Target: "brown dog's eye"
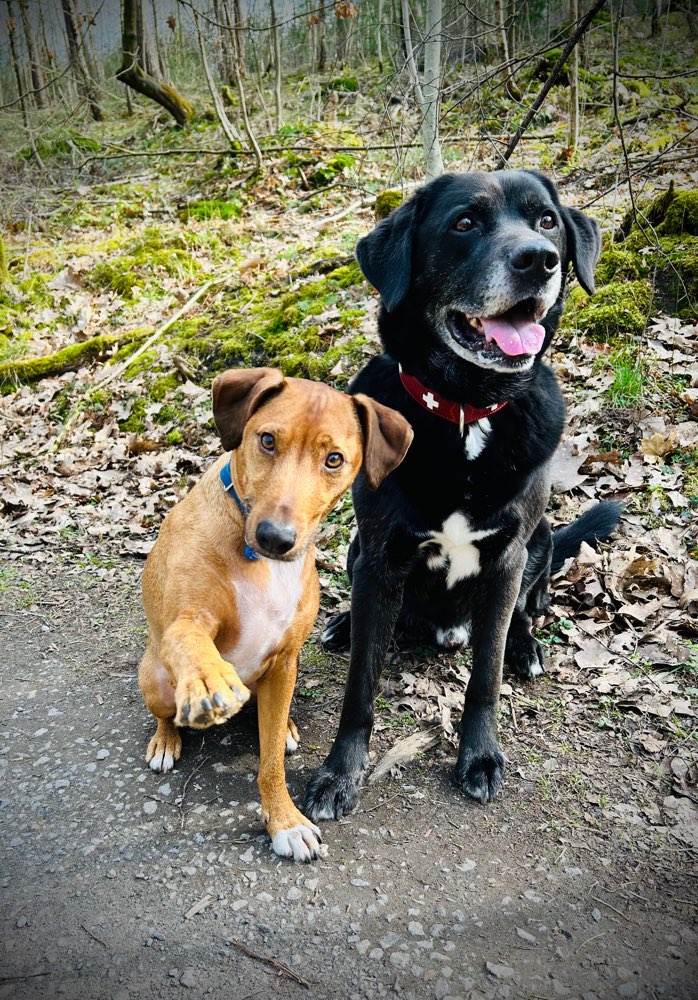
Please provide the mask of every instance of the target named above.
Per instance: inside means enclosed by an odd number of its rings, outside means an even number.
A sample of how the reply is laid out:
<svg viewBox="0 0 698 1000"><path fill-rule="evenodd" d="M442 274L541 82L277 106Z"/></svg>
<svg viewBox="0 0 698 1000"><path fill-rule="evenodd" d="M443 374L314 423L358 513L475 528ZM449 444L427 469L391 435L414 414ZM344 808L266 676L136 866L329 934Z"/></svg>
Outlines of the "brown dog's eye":
<svg viewBox="0 0 698 1000"><path fill-rule="evenodd" d="M473 229L475 224L471 217L467 215L465 215L458 218L454 223L452 228L459 232L467 232Z"/></svg>
<svg viewBox="0 0 698 1000"><path fill-rule="evenodd" d="M266 432L261 433L259 438L262 449L269 453L273 453L275 446L275 440L273 434Z"/></svg>
<svg viewBox="0 0 698 1000"><path fill-rule="evenodd" d="M344 458L342 454L338 452L332 452L326 457L325 464L326 468L333 470L339 469L344 463Z"/></svg>
<svg viewBox="0 0 698 1000"><path fill-rule="evenodd" d="M557 224L555 216L551 212L547 212L542 215L540 222L540 227L543 229L550 230L556 228Z"/></svg>

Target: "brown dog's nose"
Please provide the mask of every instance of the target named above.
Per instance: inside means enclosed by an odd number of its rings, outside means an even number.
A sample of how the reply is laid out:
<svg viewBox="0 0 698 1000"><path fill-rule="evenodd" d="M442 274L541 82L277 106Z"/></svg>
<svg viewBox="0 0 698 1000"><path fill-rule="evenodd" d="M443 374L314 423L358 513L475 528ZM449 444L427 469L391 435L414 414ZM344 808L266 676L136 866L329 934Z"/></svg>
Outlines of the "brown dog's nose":
<svg viewBox="0 0 698 1000"><path fill-rule="evenodd" d="M553 246L546 241L542 242L530 241L519 246L511 258L511 265L514 271L520 276L537 280L547 279L553 274L559 263L559 255Z"/></svg>
<svg viewBox="0 0 698 1000"><path fill-rule="evenodd" d="M255 536L260 548L270 555L280 556L286 554L293 548L297 537L296 532L291 526L277 523L267 520L262 520L256 530Z"/></svg>

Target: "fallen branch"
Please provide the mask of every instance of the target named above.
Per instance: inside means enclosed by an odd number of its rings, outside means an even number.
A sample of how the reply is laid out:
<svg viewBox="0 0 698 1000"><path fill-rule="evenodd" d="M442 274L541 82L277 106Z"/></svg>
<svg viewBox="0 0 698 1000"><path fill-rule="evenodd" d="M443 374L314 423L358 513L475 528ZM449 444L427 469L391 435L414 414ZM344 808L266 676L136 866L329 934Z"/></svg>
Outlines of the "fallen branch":
<svg viewBox="0 0 698 1000"><path fill-rule="evenodd" d="M229 938L229 942L249 957L262 962L273 967L286 976L306 988L310 988L313 984L309 981L278 960L262 955L251 950L235 938Z"/></svg>
<svg viewBox="0 0 698 1000"><path fill-rule="evenodd" d="M441 740L441 727L435 727L427 730L421 730L397 741L381 760L371 774L368 780L369 784L375 783L394 767L413 759L417 753L429 749Z"/></svg>
<svg viewBox="0 0 698 1000"><path fill-rule="evenodd" d="M0 363L0 387L9 383L19 384L36 381L46 377L59 375L69 371L76 371L90 361L107 354L110 349L140 338L144 335L142 331L135 330L128 333L109 335L103 334L77 344L72 344L49 355L36 358L26 358Z"/></svg>
<svg viewBox="0 0 698 1000"><path fill-rule="evenodd" d="M504 151L500 156L501 163L506 164L529 125L535 117L552 87L562 72L566 61L579 40L589 27L594 17L605 4L607 0L598 0L579 22L576 29L569 38L560 56L525 117Z"/></svg>

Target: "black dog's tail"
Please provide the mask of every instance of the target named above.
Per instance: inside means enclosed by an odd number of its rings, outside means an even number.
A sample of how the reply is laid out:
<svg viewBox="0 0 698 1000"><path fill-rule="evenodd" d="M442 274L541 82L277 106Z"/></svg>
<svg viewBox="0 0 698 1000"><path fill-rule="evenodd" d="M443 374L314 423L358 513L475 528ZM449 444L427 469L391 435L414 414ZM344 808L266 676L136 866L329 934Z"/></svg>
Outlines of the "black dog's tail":
<svg viewBox="0 0 698 1000"><path fill-rule="evenodd" d="M551 573L560 569L566 559L577 555L582 542L592 543L606 540L619 522L623 508L621 503L614 501L604 501L596 504L569 525L553 531L553 555L551 565Z"/></svg>

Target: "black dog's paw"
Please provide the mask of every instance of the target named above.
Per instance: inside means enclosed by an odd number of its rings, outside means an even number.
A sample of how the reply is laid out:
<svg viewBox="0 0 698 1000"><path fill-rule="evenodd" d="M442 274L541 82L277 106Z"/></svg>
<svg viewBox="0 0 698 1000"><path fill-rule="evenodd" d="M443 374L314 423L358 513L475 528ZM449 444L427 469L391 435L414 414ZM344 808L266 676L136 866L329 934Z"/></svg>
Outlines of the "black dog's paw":
<svg viewBox="0 0 698 1000"><path fill-rule="evenodd" d="M321 635L321 641L324 647L331 651L344 651L348 649L350 645L351 631L351 619L350 612L343 612L332 617Z"/></svg>
<svg viewBox="0 0 698 1000"><path fill-rule="evenodd" d="M367 754L363 766L350 772L336 769L326 762L313 774L307 786L303 811L305 815L315 821L338 819L353 812L357 807L359 799L359 792L364 774L368 766Z"/></svg>
<svg viewBox="0 0 698 1000"><path fill-rule="evenodd" d="M507 667L519 677L526 680L531 680L543 673L545 660L542 646L528 631L508 636L506 644L504 660Z"/></svg>
<svg viewBox="0 0 698 1000"><path fill-rule="evenodd" d="M505 768L505 759L495 743L492 747L486 749L474 748L462 743L454 773L454 780L458 787L468 796L484 804L493 800L502 787Z"/></svg>

